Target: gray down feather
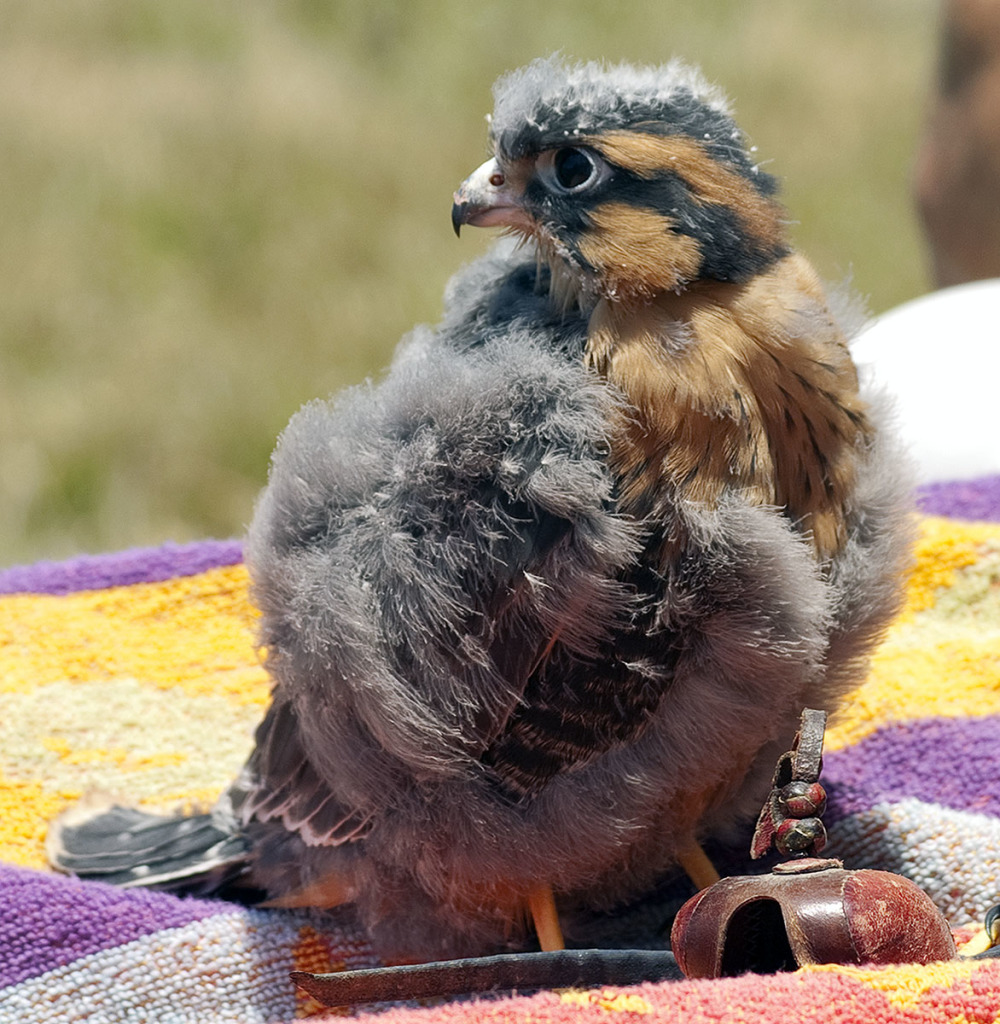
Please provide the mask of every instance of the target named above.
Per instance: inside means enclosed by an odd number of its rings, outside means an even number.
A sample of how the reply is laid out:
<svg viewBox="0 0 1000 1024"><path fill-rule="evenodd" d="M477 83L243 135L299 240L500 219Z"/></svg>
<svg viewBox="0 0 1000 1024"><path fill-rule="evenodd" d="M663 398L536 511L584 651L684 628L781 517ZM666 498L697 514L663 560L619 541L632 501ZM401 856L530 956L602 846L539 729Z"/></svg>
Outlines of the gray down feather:
<svg viewBox="0 0 1000 1024"><path fill-rule="evenodd" d="M519 938L502 914L470 905L466 893L501 882L521 886L551 879L562 905L608 908L654 884L673 865L684 803L692 789L714 793L699 831L723 834L757 813L778 753L788 748L802 706L832 708L862 677L866 655L895 608L908 539L907 484L895 446L884 431L862 467L845 551L826 569L817 568L809 545L779 510L729 500L713 512L687 505L670 511L692 540L666 574L644 567L644 544L653 526L620 517L607 464L606 423L620 398L580 362L587 323L579 316L551 313L532 254L503 243L452 281L442 325L406 338L386 378L300 410L282 435L246 548L276 693L253 758L231 797L252 839L258 882L278 894L335 871L351 873L360 914L384 950L433 956L496 948ZM606 742L526 799L511 799L482 758L522 699L524 680L555 630L568 673L617 658L619 669L660 692L648 722L629 743Z"/></svg>

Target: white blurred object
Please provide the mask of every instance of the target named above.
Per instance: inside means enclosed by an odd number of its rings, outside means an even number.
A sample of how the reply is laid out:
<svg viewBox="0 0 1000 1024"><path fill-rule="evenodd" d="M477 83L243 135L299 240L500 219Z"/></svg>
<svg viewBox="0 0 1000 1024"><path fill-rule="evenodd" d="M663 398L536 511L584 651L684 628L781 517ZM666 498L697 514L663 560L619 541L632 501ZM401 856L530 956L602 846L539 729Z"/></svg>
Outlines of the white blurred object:
<svg viewBox="0 0 1000 1024"><path fill-rule="evenodd" d="M899 428L914 457L920 482L966 479L1000 472L1000 278L964 284L930 293L883 314L852 344L852 354L864 376L884 386L896 399Z"/></svg>

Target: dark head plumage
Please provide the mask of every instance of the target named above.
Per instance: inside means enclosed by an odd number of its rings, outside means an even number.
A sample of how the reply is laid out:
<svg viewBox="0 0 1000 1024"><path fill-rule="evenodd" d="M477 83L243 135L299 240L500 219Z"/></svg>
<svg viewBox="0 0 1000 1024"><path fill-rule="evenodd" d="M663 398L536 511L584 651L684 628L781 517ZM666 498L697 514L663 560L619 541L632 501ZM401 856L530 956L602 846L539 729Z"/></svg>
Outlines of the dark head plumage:
<svg viewBox="0 0 1000 1024"><path fill-rule="evenodd" d="M659 68L566 63L549 57L505 76L497 83L490 135L495 157L476 171L455 194L454 224L503 225L537 240L560 282L568 270L575 294L617 299L648 298L662 291L680 289L697 280L745 281L786 253L781 208L773 198L777 183L756 164L722 94L691 68L676 61Z"/></svg>

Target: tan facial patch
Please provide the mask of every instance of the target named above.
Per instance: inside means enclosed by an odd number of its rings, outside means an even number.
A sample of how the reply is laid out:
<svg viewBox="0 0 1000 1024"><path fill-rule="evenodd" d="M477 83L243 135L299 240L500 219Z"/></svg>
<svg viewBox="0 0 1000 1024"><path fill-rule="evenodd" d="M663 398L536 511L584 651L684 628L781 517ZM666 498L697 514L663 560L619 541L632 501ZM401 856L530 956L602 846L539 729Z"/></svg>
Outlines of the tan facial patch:
<svg viewBox="0 0 1000 1024"><path fill-rule="evenodd" d="M609 295L651 294L672 289L696 277L701 265L702 253L699 243L693 237L675 232L670 218L648 209L634 207L624 203L610 202L597 207L590 214L591 228L580 238L579 247L582 256L598 273Z"/></svg>
<svg viewBox="0 0 1000 1024"><path fill-rule="evenodd" d="M612 163L647 179L666 172L674 172L687 182L693 195L699 202L724 206L734 211L747 234L769 247L779 246L783 239L783 210L777 202L761 193L741 175L710 156L702 144L684 136L666 136L625 131L616 131L579 140L597 150Z"/></svg>

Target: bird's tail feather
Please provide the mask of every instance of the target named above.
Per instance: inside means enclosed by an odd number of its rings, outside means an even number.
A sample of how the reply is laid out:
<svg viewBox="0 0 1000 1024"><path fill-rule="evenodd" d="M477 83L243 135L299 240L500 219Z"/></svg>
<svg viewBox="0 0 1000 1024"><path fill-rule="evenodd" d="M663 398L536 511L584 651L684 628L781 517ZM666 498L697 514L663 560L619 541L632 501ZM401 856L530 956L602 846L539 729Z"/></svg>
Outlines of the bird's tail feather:
<svg viewBox="0 0 1000 1024"><path fill-rule="evenodd" d="M120 805L105 797L88 797L59 816L50 827L46 845L49 861L55 869L83 878L102 881L122 887L143 887L201 896L216 895L252 903L261 896L244 883L249 859L246 839L209 813L180 816L156 815Z"/></svg>

